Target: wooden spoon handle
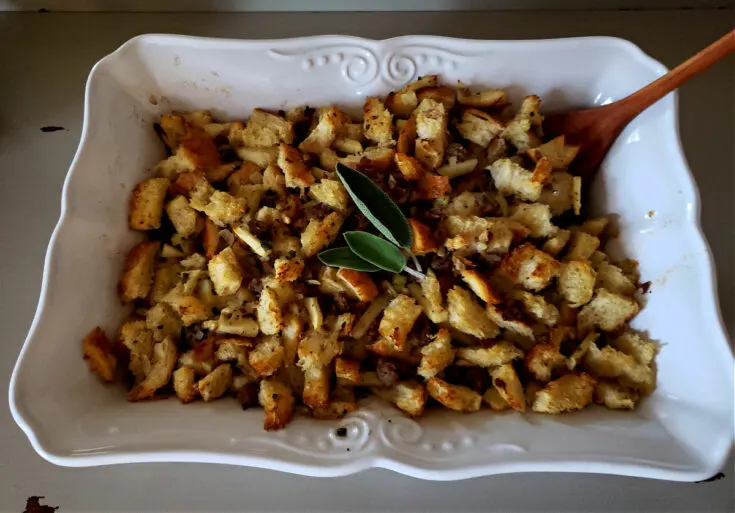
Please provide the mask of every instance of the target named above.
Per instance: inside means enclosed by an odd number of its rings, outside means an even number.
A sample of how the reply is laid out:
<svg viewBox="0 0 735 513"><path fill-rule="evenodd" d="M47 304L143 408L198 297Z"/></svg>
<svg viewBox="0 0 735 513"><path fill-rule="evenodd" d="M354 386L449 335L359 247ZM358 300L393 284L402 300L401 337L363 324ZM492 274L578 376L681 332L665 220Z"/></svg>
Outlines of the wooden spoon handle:
<svg viewBox="0 0 735 513"><path fill-rule="evenodd" d="M697 74L703 71L735 51L735 29L716 41L666 74L648 85L620 101L624 117L631 120L641 112Z"/></svg>

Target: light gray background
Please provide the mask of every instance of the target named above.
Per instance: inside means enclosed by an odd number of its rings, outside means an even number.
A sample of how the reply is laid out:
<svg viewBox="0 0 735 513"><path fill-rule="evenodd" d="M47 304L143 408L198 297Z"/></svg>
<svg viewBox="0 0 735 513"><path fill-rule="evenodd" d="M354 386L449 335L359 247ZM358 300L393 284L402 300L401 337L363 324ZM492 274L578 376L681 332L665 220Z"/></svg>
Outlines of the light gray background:
<svg viewBox="0 0 735 513"><path fill-rule="evenodd" d="M628 38L668 66L673 66L734 27L735 12L720 9L660 12L403 13L237 14L0 14L0 263L0 324L3 328L0 350L0 394L7 397L7 382L36 307L46 246L58 215L61 186L80 136L84 82L92 64L130 37L145 32L167 32L238 38L274 38L339 32L378 39L412 33L491 39L536 38L590 35L612 35ZM422 482L384 471L372 471L341 479L312 479L253 469L208 465L153 464L87 469L57 468L38 457L13 422L7 408L0 408L0 511L21 512L29 495L45 495L47 504L59 506L62 513L90 511L507 511L616 511L718 512L733 511L733 461L728 462L725 479L703 484L674 483L595 475L551 474L508 475L453 483ZM685 151L701 190L704 228L716 258L721 306L730 334L734 333L733 235L735 231L733 131L735 76L735 62L732 58L681 88L681 130ZM41 133L40 126L61 125L66 131ZM77 350L78 341L69 341L70 350Z"/></svg>

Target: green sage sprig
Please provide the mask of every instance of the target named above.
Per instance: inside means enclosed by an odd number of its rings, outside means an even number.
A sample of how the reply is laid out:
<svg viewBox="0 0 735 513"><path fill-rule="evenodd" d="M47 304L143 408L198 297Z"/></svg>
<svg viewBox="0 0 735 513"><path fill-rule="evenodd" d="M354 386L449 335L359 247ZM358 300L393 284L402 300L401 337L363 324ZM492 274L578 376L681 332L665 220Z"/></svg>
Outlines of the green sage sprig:
<svg viewBox="0 0 735 513"><path fill-rule="evenodd" d="M320 260L326 265L368 272L383 270L395 273L406 272L420 279L425 278L421 272L407 267L406 252L410 256L418 268L418 262L410 252L412 242L412 232L407 219L401 210L382 189L364 174L339 162L336 167L337 175L357 207L385 238L381 238L368 232L351 231L343 234L348 246L328 249L318 254Z"/></svg>

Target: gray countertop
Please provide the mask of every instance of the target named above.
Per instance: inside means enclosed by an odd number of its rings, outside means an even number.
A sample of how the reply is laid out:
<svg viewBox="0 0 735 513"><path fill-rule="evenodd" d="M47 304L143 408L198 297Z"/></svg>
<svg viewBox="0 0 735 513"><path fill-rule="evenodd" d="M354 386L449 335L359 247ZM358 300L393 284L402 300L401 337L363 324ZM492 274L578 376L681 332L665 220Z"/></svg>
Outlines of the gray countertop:
<svg viewBox="0 0 735 513"><path fill-rule="evenodd" d="M668 66L673 66L732 28L735 12L723 10L653 11L613 11L590 13L568 12L409 13L105 14L0 13L0 214L0 325L5 326L0 351L0 392L6 397L9 376L35 311L46 245L59 214L61 186L80 137L85 79L93 63L131 37L146 32L167 32L232 38L273 38L330 33L344 33L379 39L406 34L428 34L487 39L543 38L590 35L611 35L629 39ZM701 512L734 511L733 461L728 462L724 479L702 484L675 483L597 475L559 474L508 475L450 483L429 483L378 470L336 479L307 478L254 469L198 464L151 464L85 469L57 468L36 455L5 407L0 409L0 511L22 512L30 495L46 495L41 502L60 507L60 512L105 511L529 511L696 511ZM685 150L702 195L702 223L716 259L721 307L730 334L735 334L734 296L735 165L733 152L735 61L731 58L680 89L680 126ZM49 124L66 129L49 133L39 130Z"/></svg>

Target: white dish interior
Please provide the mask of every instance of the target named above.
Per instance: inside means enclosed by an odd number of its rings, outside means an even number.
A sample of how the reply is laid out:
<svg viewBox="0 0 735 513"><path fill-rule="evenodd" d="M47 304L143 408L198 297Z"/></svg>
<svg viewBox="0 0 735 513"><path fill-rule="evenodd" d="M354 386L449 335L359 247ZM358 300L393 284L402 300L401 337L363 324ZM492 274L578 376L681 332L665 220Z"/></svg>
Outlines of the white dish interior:
<svg viewBox="0 0 735 513"><path fill-rule="evenodd" d="M112 334L125 314L114 291L125 254L140 235L127 231L127 197L132 188L165 153L151 126L162 112L208 108L221 118L244 118L255 107L282 109L297 105L336 104L355 112L368 94L382 95L424 74L439 73L443 80L506 88L514 101L529 93L541 96L545 110L607 103L628 94L666 71L629 42L608 38L513 42L472 41L431 37L406 37L382 41L333 36L257 42L154 35L135 38L96 65L87 82L83 139L65 182L61 218L49 244L39 308L10 382L10 403L13 415L39 454L58 465L79 466L152 461L195 461L248 465L318 476L342 475L373 467L384 467L421 478L445 480L516 471L575 471L611 473L680 480L708 479L724 462L733 441L733 362L716 304L711 256L700 230L697 192L684 160L678 138L675 95L668 96L630 123L613 147L592 187L597 211L619 213L619 250L640 262L643 279L652 281L648 303L633 325L665 344L658 358L658 390L632 414L595 409L558 417L485 411L470 415L433 411L416 423L388 406L373 402L338 423L298 418L282 432L265 433L261 409L242 411L233 400L183 405L174 400L129 404L120 388L102 386L81 359L81 338L96 324ZM334 436L337 426L348 426L347 437Z"/></svg>

